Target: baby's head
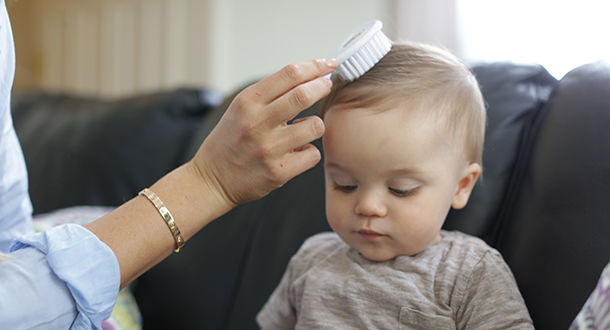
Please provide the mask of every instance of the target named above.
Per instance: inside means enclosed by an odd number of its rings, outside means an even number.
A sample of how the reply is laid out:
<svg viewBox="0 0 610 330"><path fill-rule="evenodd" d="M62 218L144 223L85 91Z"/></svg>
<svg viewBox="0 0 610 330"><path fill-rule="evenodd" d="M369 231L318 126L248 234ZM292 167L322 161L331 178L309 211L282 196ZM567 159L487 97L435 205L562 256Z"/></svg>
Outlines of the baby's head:
<svg viewBox="0 0 610 330"><path fill-rule="evenodd" d="M379 261L391 259L399 255L414 255L440 240L440 231L450 207L458 209L465 206L481 170L485 122L485 110L481 94L476 80L468 68L452 55L435 47L413 43L395 43L389 53L368 72L354 82L346 83L335 80L333 89L322 105L322 113L326 126L324 141L326 184L326 211L329 224L345 242L369 259Z"/></svg>

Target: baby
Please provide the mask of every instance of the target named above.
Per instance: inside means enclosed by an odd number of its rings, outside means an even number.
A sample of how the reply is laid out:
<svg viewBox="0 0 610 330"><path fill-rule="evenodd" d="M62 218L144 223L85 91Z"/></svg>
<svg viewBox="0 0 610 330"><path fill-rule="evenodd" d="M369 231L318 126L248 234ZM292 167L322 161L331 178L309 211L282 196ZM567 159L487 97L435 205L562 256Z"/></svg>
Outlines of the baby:
<svg viewBox="0 0 610 330"><path fill-rule="evenodd" d="M309 238L291 260L281 282L256 318L262 329L349 329L533 329L529 314L510 270L499 253L479 239L462 233L440 230L450 208L460 209L466 205L474 185L482 171L482 153L486 118L484 103L476 80L467 67L449 53L433 47L414 43L394 43L390 52L368 72L354 82L346 83L335 79L333 89L322 106L322 115L327 128L323 141L326 184L326 217L334 233L322 233Z"/></svg>

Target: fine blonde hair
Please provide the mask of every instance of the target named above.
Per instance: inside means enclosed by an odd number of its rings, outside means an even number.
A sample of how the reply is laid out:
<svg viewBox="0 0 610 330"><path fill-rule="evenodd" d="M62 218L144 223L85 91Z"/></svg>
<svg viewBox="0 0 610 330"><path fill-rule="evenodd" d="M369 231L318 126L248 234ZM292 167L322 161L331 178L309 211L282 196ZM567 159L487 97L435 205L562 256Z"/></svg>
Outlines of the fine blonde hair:
<svg viewBox="0 0 610 330"><path fill-rule="evenodd" d="M459 60L449 52L434 46L411 42L394 42L390 51L370 70L361 77L352 82L345 82L335 75L331 92L324 100L321 107L321 116L325 115L331 107L335 106L359 108L370 107L385 109L408 105L409 111L423 111L440 119L452 136L462 139L466 158L470 162L474 162L482 165L482 154L485 130L486 116L484 102L476 79L470 70Z"/></svg>

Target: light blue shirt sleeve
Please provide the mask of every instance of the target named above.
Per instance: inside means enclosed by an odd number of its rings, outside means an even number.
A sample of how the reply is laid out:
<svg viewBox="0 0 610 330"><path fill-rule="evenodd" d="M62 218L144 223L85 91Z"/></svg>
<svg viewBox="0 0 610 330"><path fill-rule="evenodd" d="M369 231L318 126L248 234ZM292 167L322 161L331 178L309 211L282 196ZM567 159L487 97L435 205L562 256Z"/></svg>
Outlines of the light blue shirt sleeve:
<svg viewBox="0 0 610 330"><path fill-rule="evenodd" d="M0 260L0 329L101 329L101 323L110 316L119 291L120 281L119 265L113 251L92 233L80 225L65 225L53 228L41 233L33 233L31 220L32 208L28 192L27 174L23 155L13 127L10 112L10 94L14 76L15 60L11 28L4 0L0 0L0 252L12 251L5 260ZM18 239L10 246L14 238Z"/></svg>
<svg viewBox="0 0 610 330"><path fill-rule="evenodd" d="M32 231L31 217L32 207L28 192L27 174L23 155L13 127L10 111L10 94L14 76L15 60L11 26L4 1L0 0L0 252L7 252L11 241L16 237Z"/></svg>
<svg viewBox="0 0 610 330"><path fill-rule="evenodd" d="M45 232L28 235L15 241L11 248L12 252L7 260L0 262L0 329L38 329L101 329L101 322L110 317L119 292L120 280L119 265L112 250L92 233L80 225L68 224L52 228Z"/></svg>

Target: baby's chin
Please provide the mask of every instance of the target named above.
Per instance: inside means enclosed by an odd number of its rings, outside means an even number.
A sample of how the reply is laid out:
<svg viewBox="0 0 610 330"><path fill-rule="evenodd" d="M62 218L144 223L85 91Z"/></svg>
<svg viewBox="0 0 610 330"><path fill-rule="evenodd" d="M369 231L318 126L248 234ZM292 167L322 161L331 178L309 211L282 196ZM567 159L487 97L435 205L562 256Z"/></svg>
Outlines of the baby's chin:
<svg viewBox="0 0 610 330"><path fill-rule="evenodd" d="M379 249L368 249L364 248L360 249L356 248L361 255L368 260L376 262L381 262L388 261L394 259L399 256L414 256L425 250L425 247L420 249L414 249L411 251L399 251L401 252L396 251Z"/></svg>
<svg viewBox="0 0 610 330"><path fill-rule="evenodd" d="M381 262L391 260L399 256L408 256L412 257L417 255L425 250L430 246L438 244L443 239L439 232L428 242L419 242L418 246L411 246L409 247L403 246L399 249L387 246L383 247L375 246L362 246L358 247L352 246L354 248L364 257L369 260L377 262Z"/></svg>

